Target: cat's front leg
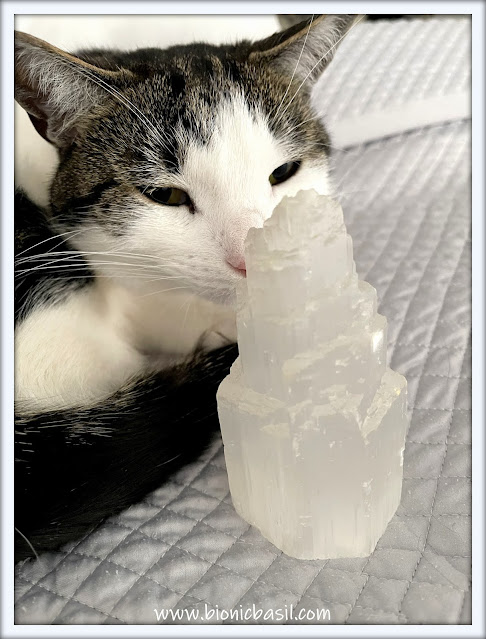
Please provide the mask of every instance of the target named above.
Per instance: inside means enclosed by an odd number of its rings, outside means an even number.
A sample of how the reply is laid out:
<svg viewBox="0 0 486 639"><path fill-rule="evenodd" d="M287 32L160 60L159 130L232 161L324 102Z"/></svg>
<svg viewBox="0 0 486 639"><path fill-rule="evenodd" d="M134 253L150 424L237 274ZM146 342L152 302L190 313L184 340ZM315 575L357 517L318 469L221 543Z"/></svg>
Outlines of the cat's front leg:
<svg viewBox="0 0 486 639"><path fill-rule="evenodd" d="M140 375L149 369L146 358L129 342L126 319L113 308L94 283L70 294L54 303L38 304L15 328L15 396L19 412L28 411L51 410L87 406L105 398L117 390L132 377Z"/></svg>

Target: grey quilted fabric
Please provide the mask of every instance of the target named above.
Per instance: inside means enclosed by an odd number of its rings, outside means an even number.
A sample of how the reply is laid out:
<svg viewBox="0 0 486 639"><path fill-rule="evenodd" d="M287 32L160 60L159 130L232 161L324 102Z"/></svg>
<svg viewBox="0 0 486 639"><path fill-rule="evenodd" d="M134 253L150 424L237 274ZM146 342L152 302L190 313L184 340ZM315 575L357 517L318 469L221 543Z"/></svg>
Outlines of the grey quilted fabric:
<svg viewBox="0 0 486 639"><path fill-rule="evenodd" d="M326 71L316 88L318 110L326 114L326 123L331 128L335 122L355 116L364 116L369 113L385 111L419 99L452 95L469 90L471 75L470 58L471 38L470 34L471 24L468 18L417 20L381 21L356 25L341 43L333 63Z"/></svg>
<svg viewBox="0 0 486 639"><path fill-rule="evenodd" d="M211 610L292 609L294 613L327 609L330 615L319 623L451 623L470 623L471 523L471 315L470 122L458 121L408 133L334 153L335 180L344 206L347 225L354 241L358 274L377 288L381 312L388 317L391 366L408 377L411 420L405 452L402 503L370 558L303 562L285 556L236 514L231 504L221 442L155 492L73 546L16 567L16 624L163 624L153 610L191 611L200 617L178 623L223 623L209 618ZM360 24L336 58L333 81L326 86L327 72L321 80L322 104L340 105L338 111L349 116L348 108L359 116L363 101L387 102L423 91L447 91L465 82L469 72L460 44L468 34L465 19ZM387 37L390 47L402 46L403 56L385 56L375 53ZM439 43L450 58L446 64L436 62ZM286 623L317 623L293 618ZM271 623L251 617L246 623ZM434 23L448 35L436 35ZM435 46L424 47L431 37ZM361 42L354 54L353 43Z"/></svg>

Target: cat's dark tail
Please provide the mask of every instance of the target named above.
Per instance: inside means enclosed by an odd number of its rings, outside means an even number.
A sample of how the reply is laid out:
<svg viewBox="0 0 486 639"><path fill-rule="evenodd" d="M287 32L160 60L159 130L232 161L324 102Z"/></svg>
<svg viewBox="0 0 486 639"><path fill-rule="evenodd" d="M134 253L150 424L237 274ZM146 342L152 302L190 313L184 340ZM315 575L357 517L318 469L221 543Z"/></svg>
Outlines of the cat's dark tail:
<svg viewBox="0 0 486 639"><path fill-rule="evenodd" d="M104 402L86 409L56 411L16 416L15 456L15 559L19 560L44 551L56 549L66 542L80 538L104 519L137 502L183 465L197 458L219 430L216 400L216 390L238 354L235 344L204 354L198 354L190 361L131 384L119 391Z"/></svg>

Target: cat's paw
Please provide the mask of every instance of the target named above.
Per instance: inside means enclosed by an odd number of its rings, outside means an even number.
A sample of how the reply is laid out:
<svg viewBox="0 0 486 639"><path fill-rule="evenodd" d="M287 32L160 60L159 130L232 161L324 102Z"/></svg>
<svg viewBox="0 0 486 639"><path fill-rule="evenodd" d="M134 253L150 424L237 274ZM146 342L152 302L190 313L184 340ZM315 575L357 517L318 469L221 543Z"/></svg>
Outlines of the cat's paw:
<svg viewBox="0 0 486 639"><path fill-rule="evenodd" d="M226 318L220 321L203 334L200 344L202 349L205 351L210 351L237 342L236 320L234 316L230 318Z"/></svg>

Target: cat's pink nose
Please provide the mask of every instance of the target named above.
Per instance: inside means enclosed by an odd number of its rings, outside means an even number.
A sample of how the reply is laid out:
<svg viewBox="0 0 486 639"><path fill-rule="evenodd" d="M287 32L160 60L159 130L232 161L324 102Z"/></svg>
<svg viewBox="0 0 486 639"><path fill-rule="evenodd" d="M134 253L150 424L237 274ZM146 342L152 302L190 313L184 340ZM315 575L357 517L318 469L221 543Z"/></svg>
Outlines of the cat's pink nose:
<svg viewBox="0 0 486 639"><path fill-rule="evenodd" d="M227 258L227 262L235 269L239 271L244 275L246 275L246 266L245 262L244 257L240 255L241 256L232 256Z"/></svg>

